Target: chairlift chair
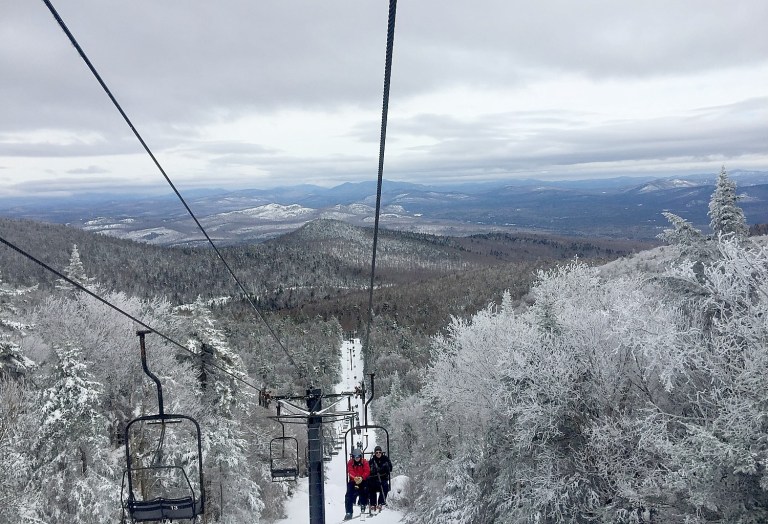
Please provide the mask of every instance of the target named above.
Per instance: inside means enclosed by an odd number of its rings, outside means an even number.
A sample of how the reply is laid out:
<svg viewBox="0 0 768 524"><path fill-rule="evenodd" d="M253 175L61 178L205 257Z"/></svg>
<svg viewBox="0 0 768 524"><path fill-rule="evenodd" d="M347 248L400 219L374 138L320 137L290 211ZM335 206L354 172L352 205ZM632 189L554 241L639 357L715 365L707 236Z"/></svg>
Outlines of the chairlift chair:
<svg viewBox="0 0 768 524"><path fill-rule="evenodd" d="M284 481L295 481L299 476L299 466L298 459L299 455L298 446L298 441L296 438L284 435L284 427L283 430L283 436L274 438L270 442L270 469L273 482Z"/></svg>
<svg viewBox="0 0 768 524"><path fill-rule="evenodd" d="M285 435L285 425L282 421L276 420L281 426L282 432L282 436L273 438L270 442L270 471L273 482L286 481L295 481L299 476L299 458L298 439ZM281 407L278 403L278 415Z"/></svg>
<svg viewBox="0 0 768 524"><path fill-rule="evenodd" d="M185 519L195 519L204 512L204 500L201 440L199 424L193 419L184 415L160 414L136 418L131 421L125 430L127 466L125 477L127 481L127 499L125 504L132 522L143 522ZM196 441L196 460L191 468L183 460L175 464L166 464L159 460L163 454L155 452L149 465L142 466L142 459L148 456L139 457L132 447L131 442L141 442L143 438L137 436L147 433L145 424L160 424L164 426L178 423L189 423L194 429L194 437ZM155 445L156 451L162 451L166 437L164 427ZM193 476L196 480L197 488L193 487L189 476L195 468L199 471ZM187 455L188 449L180 455Z"/></svg>
<svg viewBox="0 0 768 524"><path fill-rule="evenodd" d="M148 369L145 345L145 335L150 331L137 331L140 338L141 357L143 370L156 384L158 403L158 414L141 416L130 421L125 428L126 461L127 465L124 475L122 499L125 494L127 481L127 495L124 505L132 522L144 522L185 519L196 519L205 511L205 500L202 455L202 443L200 427L197 421L190 416L164 413L162 386L158 378ZM168 446L169 442L172 446L169 453Z"/></svg>

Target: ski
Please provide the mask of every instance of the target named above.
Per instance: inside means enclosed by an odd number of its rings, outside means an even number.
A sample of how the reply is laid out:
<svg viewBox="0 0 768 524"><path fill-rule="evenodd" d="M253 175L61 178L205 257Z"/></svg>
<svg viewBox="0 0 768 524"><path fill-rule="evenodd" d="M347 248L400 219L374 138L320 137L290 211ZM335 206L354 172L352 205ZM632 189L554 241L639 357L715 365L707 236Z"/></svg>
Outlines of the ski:
<svg viewBox="0 0 768 524"><path fill-rule="evenodd" d="M376 513L368 513L368 512L367 508L366 511L356 514L349 518L344 518L341 522L340 524L347 522L356 521L354 520L364 521L366 518L371 517L376 515Z"/></svg>

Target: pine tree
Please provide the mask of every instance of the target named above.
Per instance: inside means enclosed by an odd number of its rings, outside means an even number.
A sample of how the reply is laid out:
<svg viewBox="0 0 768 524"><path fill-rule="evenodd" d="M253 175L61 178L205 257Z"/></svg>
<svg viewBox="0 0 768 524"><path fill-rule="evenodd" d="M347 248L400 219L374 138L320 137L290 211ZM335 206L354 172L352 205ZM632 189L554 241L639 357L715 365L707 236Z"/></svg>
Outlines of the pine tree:
<svg viewBox="0 0 768 524"><path fill-rule="evenodd" d="M19 342L27 329L33 327L15 319L20 313L14 302L19 297L34 290L37 286L19 289L4 283L0 275L0 377L18 378L22 376L34 366L34 362L23 355Z"/></svg>
<svg viewBox="0 0 768 524"><path fill-rule="evenodd" d="M107 458L108 440L105 434L106 420L98 411L101 385L91 379L78 347L69 345L55 348L59 360L54 369L50 385L42 392L40 415L42 420L37 447L38 462L34 476L44 498L39 517L42 521L91 523L96 524L116 520L120 488Z"/></svg>
<svg viewBox="0 0 768 524"><path fill-rule="evenodd" d="M39 506L40 493L29 482L32 462L36 459L31 445L39 427L32 408L34 395L25 381L0 378L0 462L3 466L0 471L0 522L12 522L25 523L30 521L26 518Z"/></svg>
<svg viewBox="0 0 768 524"><path fill-rule="evenodd" d="M669 229L665 229L661 234L657 235L658 238L672 245L677 245L685 247L694 245L703 241L704 237L701 231L697 229L688 221L675 214L668 212L661 213L670 223L673 227Z"/></svg>
<svg viewBox="0 0 768 524"><path fill-rule="evenodd" d="M748 228L743 211L737 204L738 199L735 183L729 179L724 166L723 165L717 181L716 188L712 195L709 205L710 226L714 235L733 235L737 238L746 238L748 234Z"/></svg>
<svg viewBox="0 0 768 524"><path fill-rule="evenodd" d="M250 398L235 377L246 378L242 359L230 346L223 331L217 328L209 308L200 297L193 303L179 307L179 312L190 316L192 330L187 345L198 357L192 365L197 371L202 406L203 451L206 462L206 495L209 513L214 514L214 521L235 523L258 519L264 504L260 497L260 487L256 481L260 473L248 461L251 443L245 436L240 418L247 408Z"/></svg>
<svg viewBox="0 0 768 524"><path fill-rule="evenodd" d="M67 277L91 291L95 289L96 285L95 279L91 278L87 275L76 244L73 244L69 265L65 268L63 272ZM75 290L72 285L63 279L58 279L56 286L59 289L69 291Z"/></svg>
<svg viewBox="0 0 768 524"><path fill-rule="evenodd" d="M190 317L192 330L187 345L192 352L198 355L193 366L198 370L198 379L204 402L223 416L231 416L234 409L244 401L244 395L237 380L233 376L245 378L244 367L241 357L230 347L223 331L217 328L208 307L199 296L194 303L180 306L177 311ZM209 365L214 364L231 374L226 373ZM182 354L182 359L188 356Z"/></svg>

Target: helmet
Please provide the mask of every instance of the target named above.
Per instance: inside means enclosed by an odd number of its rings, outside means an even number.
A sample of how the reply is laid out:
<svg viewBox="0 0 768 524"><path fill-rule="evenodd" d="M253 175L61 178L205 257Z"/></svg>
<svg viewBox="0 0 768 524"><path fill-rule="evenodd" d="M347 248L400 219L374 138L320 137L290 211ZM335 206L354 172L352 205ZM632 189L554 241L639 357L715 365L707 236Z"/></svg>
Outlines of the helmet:
<svg viewBox="0 0 768 524"><path fill-rule="evenodd" d="M382 447L380 446L375 446L374 451L374 452L381 451L382 451Z"/></svg>
<svg viewBox="0 0 768 524"><path fill-rule="evenodd" d="M361 458L363 457L363 453L361 449L356 448L352 450L351 454L353 458Z"/></svg>

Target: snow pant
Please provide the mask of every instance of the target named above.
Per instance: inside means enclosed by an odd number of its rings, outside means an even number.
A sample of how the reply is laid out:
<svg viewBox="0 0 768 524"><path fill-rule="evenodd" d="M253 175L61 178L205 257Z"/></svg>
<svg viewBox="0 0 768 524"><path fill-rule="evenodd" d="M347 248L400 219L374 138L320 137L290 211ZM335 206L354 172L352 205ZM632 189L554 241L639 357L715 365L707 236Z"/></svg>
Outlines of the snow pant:
<svg viewBox="0 0 768 524"><path fill-rule="evenodd" d="M347 514L351 514L353 511L353 507L356 503L363 506L368 505L368 489L367 482L365 481L358 485L353 482L347 482L347 489L345 497L345 509Z"/></svg>
<svg viewBox="0 0 768 524"><path fill-rule="evenodd" d="M368 478L369 486L369 499L371 505L382 505L386 504L386 499L390 489L390 484L389 480L382 479L380 480L373 478Z"/></svg>

